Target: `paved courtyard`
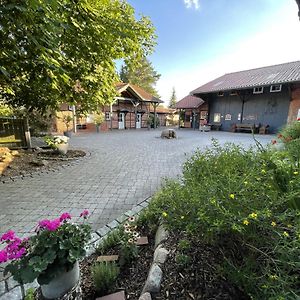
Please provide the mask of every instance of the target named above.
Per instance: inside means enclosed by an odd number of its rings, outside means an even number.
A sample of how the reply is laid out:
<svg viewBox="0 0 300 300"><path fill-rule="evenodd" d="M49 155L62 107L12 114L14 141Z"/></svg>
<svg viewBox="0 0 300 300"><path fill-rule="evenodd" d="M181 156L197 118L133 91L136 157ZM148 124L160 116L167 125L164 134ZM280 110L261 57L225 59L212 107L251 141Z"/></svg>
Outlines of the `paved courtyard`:
<svg viewBox="0 0 300 300"><path fill-rule="evenodd" d="M191 130L177 130L178 140L161 140L160 135L161 130L156 130L134 130L116 131L98 134L94 133L82 134L72 137L71 142L72 147L87 150L90 155L78 163L51 173L43 173L11 182L0 184L0 234L10 229L14 229L19 235L23 236L34 230L38 221L45 218L55 218L64 212L69 212L73 215L79 215L82 210L87 209L92 213L89 219L94 229L100 228L154 193L159 188L166 177L175 177L180 175L183 162L191 155L196 148L203 149L211 144L211 138L217 138L221 144L230 141L248 147L255 142L250 134L218 132L205 133ZM256 136L262 144L270 143L273 136Z"/></svg>

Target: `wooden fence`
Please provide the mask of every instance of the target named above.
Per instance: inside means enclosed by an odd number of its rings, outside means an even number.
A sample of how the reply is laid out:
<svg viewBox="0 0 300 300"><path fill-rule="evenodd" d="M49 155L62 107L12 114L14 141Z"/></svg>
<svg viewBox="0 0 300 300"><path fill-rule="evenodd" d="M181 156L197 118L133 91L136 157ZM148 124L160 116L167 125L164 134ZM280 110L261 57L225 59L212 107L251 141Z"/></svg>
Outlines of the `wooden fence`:
<svg viewBox="0 0 300 300"><path fill-rule="evenodd" d="M31 142L29 129L28 125L28 121L26 119L4 118L0 118L0 146L2 146L10 148L31 148Z"/></svg>

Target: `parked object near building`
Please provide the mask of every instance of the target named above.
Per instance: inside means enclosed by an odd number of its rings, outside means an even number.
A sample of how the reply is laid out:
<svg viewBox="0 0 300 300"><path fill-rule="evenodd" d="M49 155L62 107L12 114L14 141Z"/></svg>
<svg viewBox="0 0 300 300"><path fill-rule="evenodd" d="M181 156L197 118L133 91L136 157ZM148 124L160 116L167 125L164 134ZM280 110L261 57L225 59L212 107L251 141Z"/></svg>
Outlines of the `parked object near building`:
<svg viewBox="0 0 300 300"><path fill-rule="evenodd" d="M268 133L273 133L277 131L286 124L296 120L300 110L300 61L276 65L226 74L192 91L191 95L203 101L200 107L207 104L208 122L212 127L215 126L222 130L230 131L235 125L240 131L244 130L248 132L253 127L258 132ZM244 124L243 126L237 124Z"/></svg>

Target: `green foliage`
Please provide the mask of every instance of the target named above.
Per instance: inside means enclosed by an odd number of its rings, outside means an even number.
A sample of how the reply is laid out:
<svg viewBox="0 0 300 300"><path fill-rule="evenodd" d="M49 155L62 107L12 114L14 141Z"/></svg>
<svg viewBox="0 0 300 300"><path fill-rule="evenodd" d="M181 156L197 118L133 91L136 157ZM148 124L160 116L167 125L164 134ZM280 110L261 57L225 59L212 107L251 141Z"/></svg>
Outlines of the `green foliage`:
<svg viewBox="0 0 300 300"><path fill-rule="evenodd" d="M178 250L182 252L184 252L190 249L191 245L190 241L189 241L185 239L181 240L178 243Z"/></svg>
<svg viewBox="0 0 300 300"><path fill-rule="evenodd" d="M189 265L191 261L191 257L185 254L177 253L179 254L176 254L175 260L179 267L183 269Z"/></svg>
<svg viewBox="0 0 300 300"><path fill-rule="evenodd" d="M177 100L176 94L175 87L173 87L172 92L172 94L170 99L169 106L167 107L171 108L175 108Z"/></svg>
<svg viewBox="0 0 300 300"><path fill-rule="evenodd" d="M29 288L26 292L26 294L24 300L35 300L35 289L33 288Z"/></svg>
<svg viewBox="0 0 300 300"><path fill-rule="evenodd" d="M138 249L137 245L133 242L128 242L128 240L122 243L120 248L119 263L121 267L125 267L131 264L132 261L138 257Z"/></svg>
<svg viewBox="0 0 300 300"><path fill-rule="evenodd" d="M300 153L299 149L300 145L300 122L296 121L286 126L280 131L278 135L279 141L283 142L285 147L286 152L290 157L293 160L299 165L300 165Z"/></svg>
<svg viewBox="0 0 300 300"><path fill-rule="evenodd" d="M130 217L127 222L125 222L123 226L121 226L110 233L108 235L97 247L96 252L101 255L105 254L109 250L113 248L118 249L119 255L119 264L121 268L128 266L138 255L138 248L135 242L139 237L139 233L136 231L137 227L136 222L134 217Z"/></svg>
<svg viewBox="0 0 300 300"><path fill-rule="evenodd" d="M151 126L151 128L154 128L154 121L156 125L156 128L160 126L160 121L158 117L156 115L156 118L154 118L154 114L149 114L147 121L147 125Z"/></svg>
<svg viewBox="0 0 300 300"><path fill-rule="evenodd" d="M242 288L254 299L295 299L295 295L299 293L298 277L300 248L300 214L298 208L300 182L299 177L300 170L298 165L286 151L280 152L266 150L259 152L253 149L245 150L238 146L230 144L221 147L215 140L211 148L203 152L196 152L185 164L183 170L183 177L181 181L169 181L161 191L156 194L149 207L148 215L152 219L158 218L163 219L167 227L172 230L178 230L187 232L191 239L200 239L220 248L224 255L225 266L224 274L236 284ZM185 253L181 250L178 260L183 262ZM185 242L180 242L180 247L185 247Z"/></svg>
<svg viewBox="0 0 300 300"><path fill-rule="evenodd" d="M127 64L122 66L120 73L120 78L123 82L135 84L154 96L159 97L158 93L155 88L155 86L161 75L157 73L151 63L146 57L142 57L142 58L138 60L136 64L132 65L132 63L128 60Z"/></svg>
<svg viewBox="0 0 300 300"><path fill-rule="evenodd" d="M99 113L95 113L94 116L94 122L96 125L100 125L104 122L105 118L104 113L102 112L97 112Z"/></svg>
<svg viewBox="0 0 300 300"><path fill-rule="evenodd" d="M115 68L115 61L122 58L126 62L131 61L132 65L142 57L152 52L155 38L153 25L147 17L136 19L134 9L126 2L119 0L72 1L68 0L56 1L52 0L42 1L33 0L31 1L3 0L0 6L0 20L1 28L0 32L1 48L0 58L1 62L0 73L0 95L6 102L14 107L24 106L30 110L34 108L40 111L45 111L49 108L57 109L62 102L67 102L71 105L78 104L83 112L97 109L99 105L111 102L116 93L114 84L119 80Z"/></svg>
<svg viewBox="0 0 300 300"><path fill-rule="evenodd" d="M105 254L108 250L117 246L120 244L123 237L123 231L119 230L121 229L117 229L112 231L111 231L97 247L96 249L96 253L100 255L101 255Z"/></svg>
<svg viewBox="0 0 300 300"><path fill-rule="evenodd" d="M71 115L67 114L65 114L64 116L63 114L62 120L65 125L66 125L67 131L69 131L69 127L70 127L72 120L73 122L73 117Z"/></svg>
<svg viewBox="0 0 300 300"><path fill-rule="evenodd" d="M13 116L13 109L7 105L5 104L0 100L0 117L9 117Z"/></svg>
<svg viewBox="0 0 300 300"><path fill-rule="evenodd" d="M20 109L14 109L14 114L16 117L23 118L27 119L29 124L30 132L32 136L39 136L51 131L51 127L53 123L53 115L50 111L42 113L34 109L35 110L30 110L22 108Z"/></svg>
<svg viewBox="0 0 300 300"><path fill-rule="evenodd" d="M110 291L116 281L119 274L119 267L113 262L99 262L101 263L96 263L92 268L92 275L95 287L97 292L101 295L105 294Z"/></svg>

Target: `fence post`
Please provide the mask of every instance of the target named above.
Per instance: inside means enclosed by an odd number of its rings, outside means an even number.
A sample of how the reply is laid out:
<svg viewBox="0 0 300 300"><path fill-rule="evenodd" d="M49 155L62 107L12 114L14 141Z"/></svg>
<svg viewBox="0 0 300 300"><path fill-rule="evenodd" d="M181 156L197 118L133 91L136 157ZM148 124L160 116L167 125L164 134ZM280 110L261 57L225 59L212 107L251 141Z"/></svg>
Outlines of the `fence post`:
<svg viewBox="0 0 300 300"><path fill-rule="evenodd" d="M32 148L31 139L29 128L29 125L27 117L25 120L24 118L24 128L25 138L26 144L28 149L31 149Z"/></svg>

